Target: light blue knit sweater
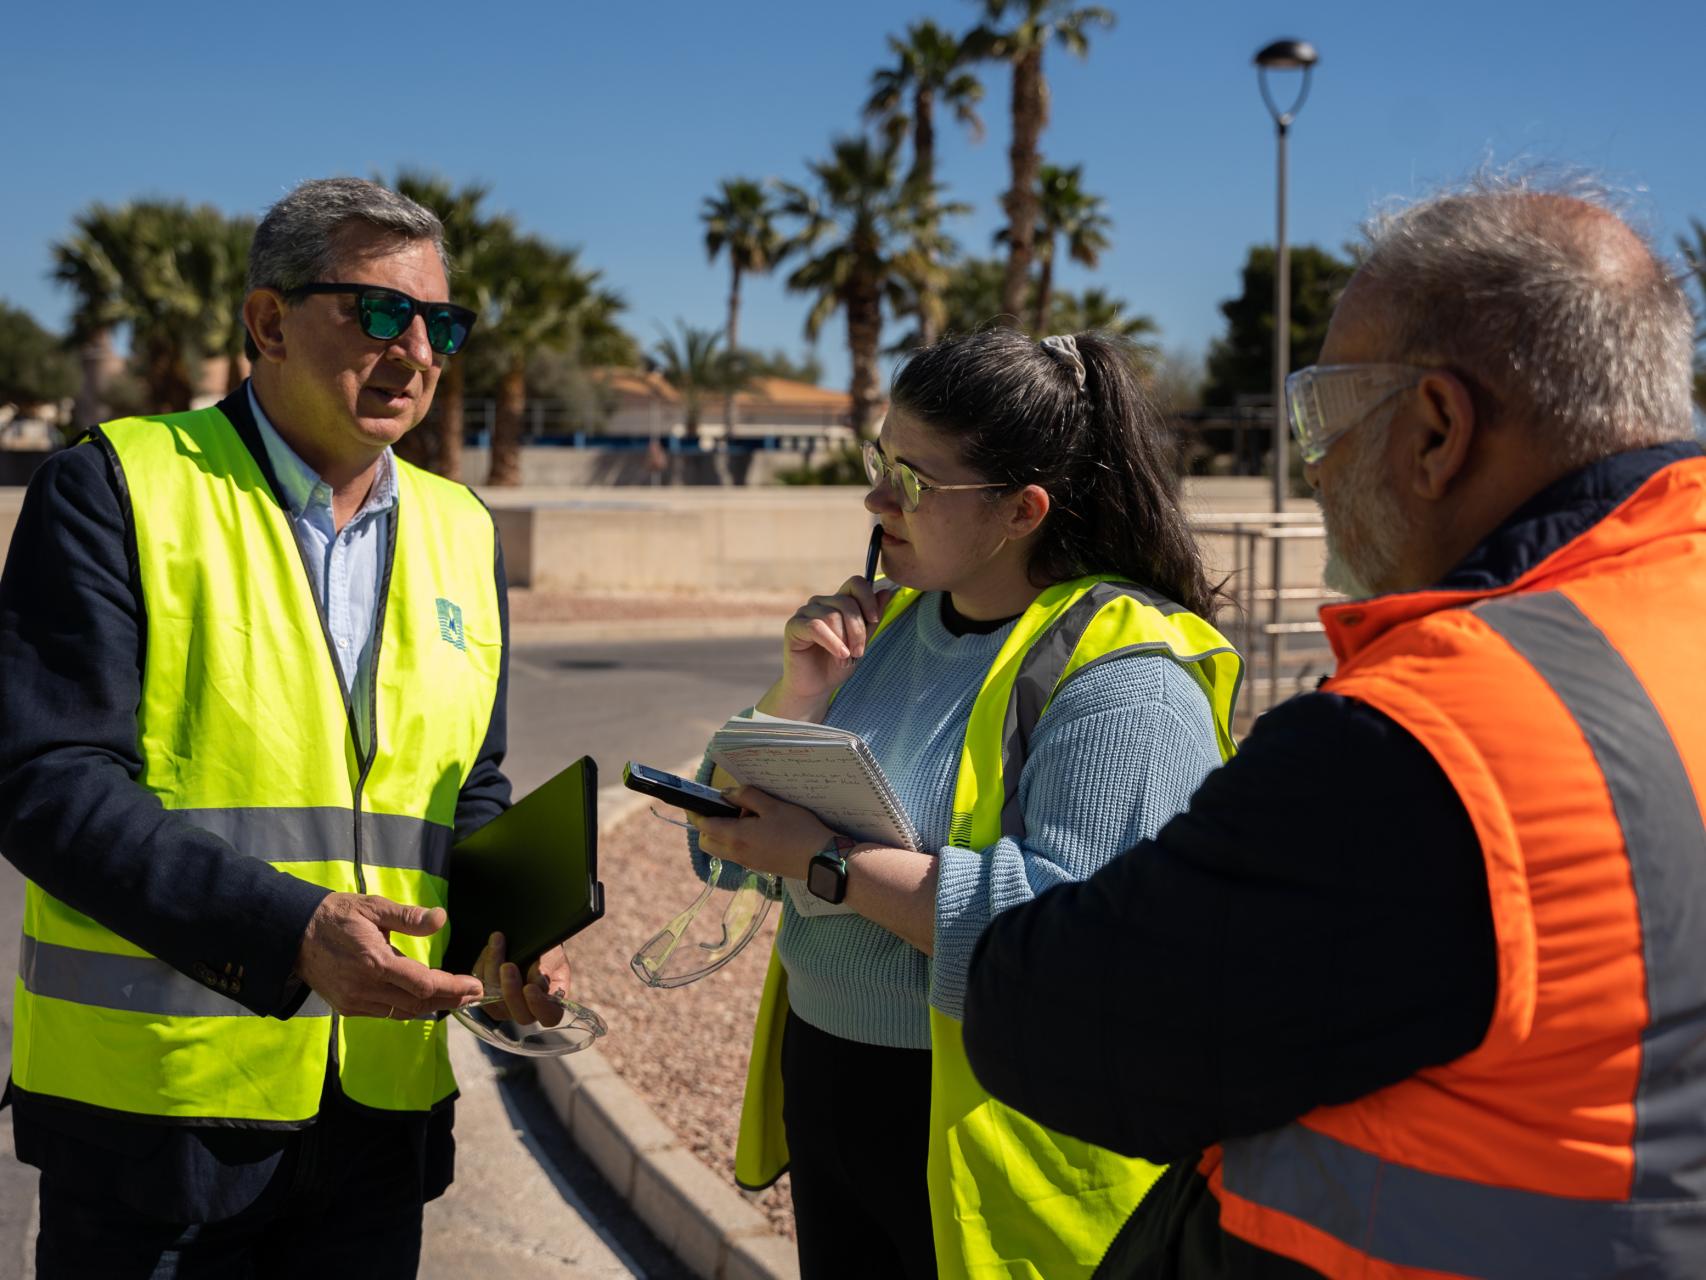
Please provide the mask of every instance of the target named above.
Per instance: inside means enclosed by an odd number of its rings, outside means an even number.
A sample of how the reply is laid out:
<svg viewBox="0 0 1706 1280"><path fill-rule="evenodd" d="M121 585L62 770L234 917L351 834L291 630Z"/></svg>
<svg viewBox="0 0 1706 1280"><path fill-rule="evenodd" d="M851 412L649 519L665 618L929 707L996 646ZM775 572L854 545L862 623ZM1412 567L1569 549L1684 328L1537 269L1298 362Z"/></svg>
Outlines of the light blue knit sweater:
<svg viewBox="0 0 1706 1280"><path fill-rule="evenodd" d="M1082 879L1181 812L1205 775L1220 763L1209 702L1191 675L1168 657L1148 654L1097 664L1067 683L1038 722L1019 784L1027 834L1021 843L1005 838L983 851L947 847L952 793L967 721L976 695L1012 624L988 635L955 636L942 626L939 593L929 593L878 638L835 699L825 721L856 732L869 744L914 823L922 846L940 857L933 959L882 927L855 914L801 917L785 898L778 947L789 978L790 1006L807 1023L842 1038L892 1047L929 1048L929 1005L960 1018L973 946L994 915L1065 881ZM695 866L703 876L706 862L690 836Z"/></svg>

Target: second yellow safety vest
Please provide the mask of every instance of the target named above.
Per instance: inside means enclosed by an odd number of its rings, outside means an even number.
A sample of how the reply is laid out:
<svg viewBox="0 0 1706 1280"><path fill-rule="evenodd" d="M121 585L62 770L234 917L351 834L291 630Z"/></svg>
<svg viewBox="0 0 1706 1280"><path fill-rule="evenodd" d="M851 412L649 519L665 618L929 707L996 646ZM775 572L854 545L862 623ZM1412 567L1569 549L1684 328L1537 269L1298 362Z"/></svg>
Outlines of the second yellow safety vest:
<svg viewBox="0 0 1706 1280"><path fill-rule="evenodd" d="M928 1177L938 1270L941 1277L1014 1277L1061 1280L1090 1275L1119 1230L1164 1169L1046 1129L990 1097L978 1084L965 1057L959 1022L932 1008L932 1096ZM1024 837L1018 787L1031 733L1060 686L1093 664L1144 654L1164 655L1189 670L1210 702L1223 761L1236 750L1230 726L1244 664L1214 626L1165 598L1110 576L1090 576L1050 586L1018 620L986 676L969 717L955 788L949 844L965 848L988 848L1003 836ZM788 1010L786 974L773 951L755 1030L736 1155L736 1180L753 1189L776 1181L789 1158L782 1118L781 1041ZM919 593L903 588L889 601L878 635L916 601Z"/></svg>

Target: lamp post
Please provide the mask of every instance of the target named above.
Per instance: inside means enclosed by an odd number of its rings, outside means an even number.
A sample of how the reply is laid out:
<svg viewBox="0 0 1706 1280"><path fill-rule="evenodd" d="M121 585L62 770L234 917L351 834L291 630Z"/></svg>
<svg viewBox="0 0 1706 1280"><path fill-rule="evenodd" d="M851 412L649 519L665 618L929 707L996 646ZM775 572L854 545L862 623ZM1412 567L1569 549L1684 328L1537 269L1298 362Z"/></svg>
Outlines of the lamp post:
<svg viewBox="0 0 1706 1280"><path fill-rule="evenodd" d="M1287 155L1286 147L1289 128L1308 95L1313 67L1319 56L1308 42L1285 38L1265 46L1254 56L1262 96L1276 127L1277 153L1277 182L1274 385L1275 409L1272 452L1275 467L1273 495L1274 511L1283 511L1288 489L1287 440L1288 436L1283 384L1289 370L1289 324L1290 302L1289 256L1286 232ZM1295 100L1282 112L1269 91L1268 75L1270 71L1302 71L1302 77Z"/></svg>
<svg viewBox="0 0 1706 1280"><path fill-rule="evenodd" d="M1276 515L1284 512L1289 489L1288 428L1284 386L1289 369L1290 319L1289 253L1286 234L1287 144L1288 129L1306 100L1317 55L1313 45L1298 39L1280 39L1260 49L1254 57L1262 97L1276 126L1277 159L1274 379L1274 413L1271 453L1274 468L1272 500ZM1268 633L1268 664L1270 705L1278 700L1283 588L1283 522L1276 520L1271 543L1271 592ZM1298 93L1289 108L1281 111L1269 90L1270 71L1301 71Z"/></svg>

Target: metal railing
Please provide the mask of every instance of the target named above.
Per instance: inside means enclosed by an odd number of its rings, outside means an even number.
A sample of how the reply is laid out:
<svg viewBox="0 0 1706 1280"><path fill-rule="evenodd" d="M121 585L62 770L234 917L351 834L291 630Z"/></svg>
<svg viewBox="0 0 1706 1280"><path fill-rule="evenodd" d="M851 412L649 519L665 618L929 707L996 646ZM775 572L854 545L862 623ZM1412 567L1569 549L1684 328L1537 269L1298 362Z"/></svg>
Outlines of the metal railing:
<svg viewBox="0 0 1706 1280"><path fill-rule="evenodd" d="M1221 619L1221 629L1245 658L1246 670L1236 725L1242 731L1265 710L1297 692L1312 688L1319 678L1332 672L1333 658L1316 611L1320 604L1341 598L1317 582L1287 583L1288 551L1305 543L1319 542L1326 536L1318 513L1209 513L1193 521L1193 530L1200 540L1226 539L1231 543L1230 572L1226 587L1235 608ZM1210 562L1226 567L1221 557L1210 555Z"/></svg>

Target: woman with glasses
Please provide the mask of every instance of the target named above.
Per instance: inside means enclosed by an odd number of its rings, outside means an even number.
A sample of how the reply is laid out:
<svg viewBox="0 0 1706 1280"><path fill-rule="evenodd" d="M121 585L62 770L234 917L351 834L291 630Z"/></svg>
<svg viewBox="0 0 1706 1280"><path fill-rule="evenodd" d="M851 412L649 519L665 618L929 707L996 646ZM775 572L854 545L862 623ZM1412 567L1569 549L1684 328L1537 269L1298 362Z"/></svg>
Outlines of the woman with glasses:
<svg viewBox="0 0 1706 1280"><path fill-rule="evenodd" d="M1231 752L1230 720L1242 663L1210 623L1216 598L1181 510L1168 432L1135 373L1131 346L1102 333L1033 340L1008 329L947 339L912 356L897 375L881 437L864 451L886 582L857 577L802 606L785 625L781 676L756 704L761 712L849 728L867 741L917 828L923 853L856 842L807 811L746 787L730 791L742 818L694 818L697 863L707 855L791 880L752 1055L735 1172L744 1185L765 1186L789 1167L804 1276L1087 1275L1161 1170L1042 1129L984 1095L963 1059L958 1021L975 943L993 916L1064 881L1084 878L1181 811L1202 778ZM1060 992L1063 1008L1115 999L1088 970L1078 990Z"/></svg>

